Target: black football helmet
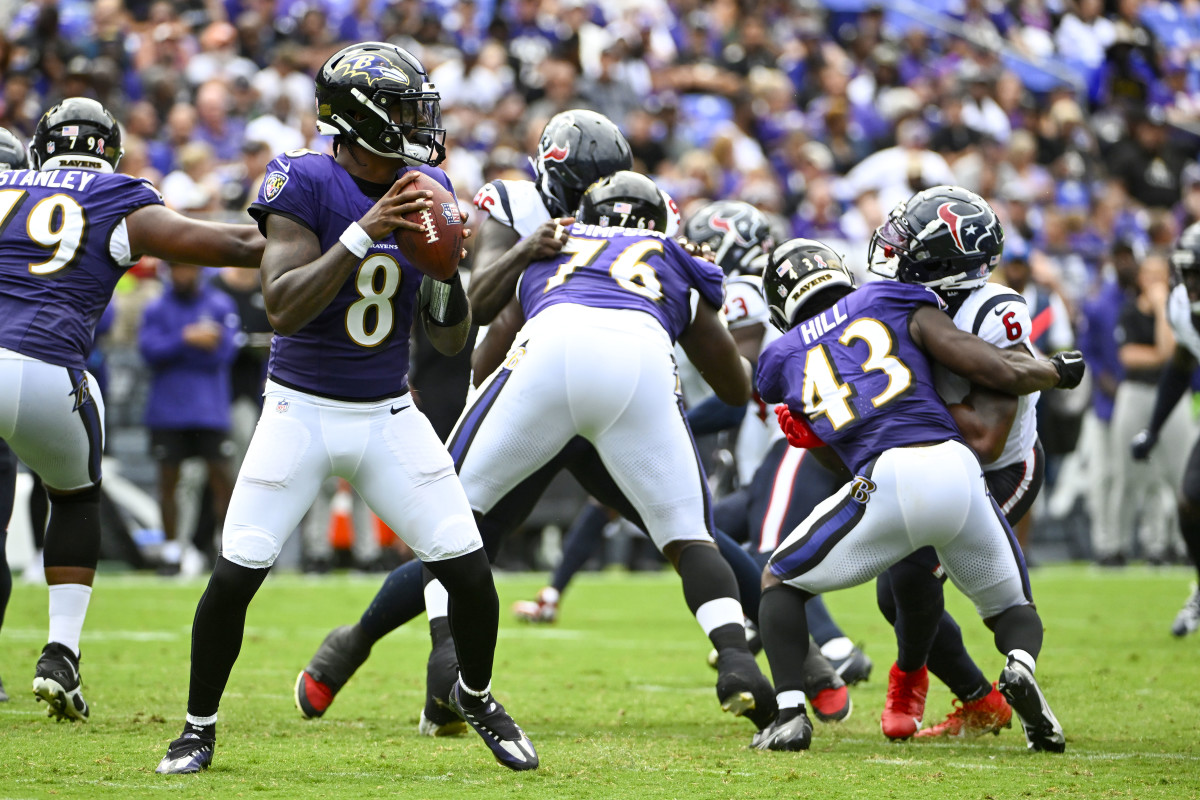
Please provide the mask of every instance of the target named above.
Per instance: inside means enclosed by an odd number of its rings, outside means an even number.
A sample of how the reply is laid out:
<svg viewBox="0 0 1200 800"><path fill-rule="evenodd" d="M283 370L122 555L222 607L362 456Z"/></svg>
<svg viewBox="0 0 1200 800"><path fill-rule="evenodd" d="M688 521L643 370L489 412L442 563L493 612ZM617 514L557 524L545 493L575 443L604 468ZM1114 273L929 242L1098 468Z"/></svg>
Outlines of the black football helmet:
<svg viewBox="0 0 1200 800"><path fill-rule="evenodd" d="M835 252L820 242L810 239L798 238L782 242L770 252L763 278L763 289L773 323L780 331L787 332L799 321L797 312L819 294L833 287L855 288L854 278Z"/></svg>
<svg viewBox="0 0 1200 800"><path fill-rule="evenodd" d="M329 58L316 76L317 129L324 134L341 136L380 156L399 159L410 165L436 165L444 161L446 132L441 123L440 96L419 61L403 48L384 42L366 42L346 47ZM399 120L392 112L399 108Z"/></svg>
<svg viewBox="0 0 1200 800"><path fill-rule="evenodd" d="M774 243L768 220L764 214L752 205L739 201L719 201L706 204L690 217L683 230L683 235L696 245L708 245L715 255L715 260L728 276L762 271L765 260L757 258L772 250Z"/></svg>
<svg viewBox="0 0 1200 800"><path fill-rule="evenodd" d="M37 125L30 144L30 155L33 167L39 170L66 168L79 168L108 173L114 172L123 154L120 127L108 111L94 99L80 97L66 98L45 112Z"/></svg>
<svg viewBox="0 0 1200 800"><path fill-rule="evenodd" d="M575 215L577 222L602 226L652 230L659 232L665 232L669 213L665 198L653 181L644 175L624 170L600 179L584 192Z"/></svg>
<svg viewBox="0 0 1200 800"><path fill-rule="evenodd" d="M28 154L25 147L17 136L5 128L0 128L0 171L24 169L28 169L30 165Z"/></svg>
<svg viewBox="0 0 1200 800"><path fill-rule="evenodd" d="M895 207L884 224L877 229L872 237L868 258L870 271L902 282L922 284L945 296L968 292L986 283L991 272L999 264L1003 250L1004 232L993 209L981 196L960 187L937 186L918 193Z"/></svg>
<svg viewBox="0 0 1200 800"><path fill-rule="evenodd" d="M559 113L550 119L540 137L536 159L531 159L536 176L536 187L552 218L568 215L577 208L584 192L599 180L621 170L629 170L632 166L632 153L629 145L615 124L606 117L596 112L576 109Z"/></svg>
<svg viewBox="0 0 1200 800"><path fill-rule="evenodd" d="M1192 314L1200 314L1200 222L1196 222L1187 227L1182 233L1170 258L1176 281L1184 286L1187 292Z"/></svg>

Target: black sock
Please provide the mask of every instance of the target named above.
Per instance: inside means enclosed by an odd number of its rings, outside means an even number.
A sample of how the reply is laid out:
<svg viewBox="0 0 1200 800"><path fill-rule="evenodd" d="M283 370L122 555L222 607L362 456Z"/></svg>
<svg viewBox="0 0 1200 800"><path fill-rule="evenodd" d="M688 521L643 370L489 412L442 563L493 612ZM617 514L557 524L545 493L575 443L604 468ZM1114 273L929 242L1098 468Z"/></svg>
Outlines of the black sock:
<svg viewBox="0 0 1200 800"><path fill-rule="evenodd" d="M211 740L215 740L216 728L216 723L205 725L196 725L190 722L185 722L183 732L184 737L190 733L194 734L202 739Z"/></svg>
<svg viewBox="0 0 1200 800"><path fill-rule="evenodd" d="M777 693L792 690L803 691L805 687L804 668L809 648L809 636L805 611L806 600L812 595L781 583L762 591L759 612L759 625L764 647L772 673L772 679Z"/></svg>
<svg viewBox="0 0 1200 800"><path fill-rule="evenodd" d="M711 601L730 597L740 603L736 581L732 570L714 544L697 542L684 545L677 559L676 568L681 580L686 604L694 615L702 606ZM749 651L740 619L736 626L731 623L720 626L709 632L709 639L718 650L730 647ZM732 635L735 628L743 630L739 635Z"/></svg>
<svg viewBox="0 0 1200 800"><path fill-rule="evenodd" d="M559 563L553 573L550 585L562 594L574 575L581 570L603 541L603 531L609 520L608 510L590 501L577 516L566 534Z"/></svg>
<svg viewBox="0 0 1200 800"><path fill-rule="evenodd" d="M733 571L745 616L757 624L758 607L761 591L762 569L751 554L730 537L719 530L715 530L714 537L722 556L728 563Z"/></svg>
<svg viewBox="0 0 1200 800"><path fill-rule="evenodd" d="M818 645L822 645L834 639L845 637L844 633L831 616L820 595L816 595L806 605L807 620L811 636Z"/></svg>
<svg viewBox="0 0 1200 800"><path fill-rule="evenodd" d="M896 661L898 668L908 673L919 670L926 664L944 609L944 596L940 580L923 566L902 561L889 568L896 612L894 624L898 653Z"/></svg>
<svg viewBox="0 0 1200 800"><path fill-rule="evenodd" d="M499 604L487 555L482 548L466 555L426 564L426 569L443 584L449 597L448 608L448 620L455 644L462 681L473 691L482 691L490 685L496 641L499 612Z"/></svg>
<svg viewBox="0 0 1200 800"><path fill-rule="evenodd" d="M0 440L0 628L2 628L6 609L11 593L12 584L11 573L6 556L6 547L7 529L15 502L15 488L17 465L17 459L6 443Z"/></svg>
<svg viewBox="0 0 1200 800"><path fill-rule="evenodd" d="M372 645L387 634L421 614L425 609L423 590L422 565L420 561L412 560L395 569L389 574L360 619L359 626Z"/></svg>
<svg viewBox="0 0 1200 800"><path fill-rule="evenodd" d="M1036 659L1040 653L1043 641L1044 628L1039 615L1032 604L1013 606L985 622L993 630L995 644L998 650L1005 655L1016 649L1024 650Z"/></svg>
<svg viewBox="0 0 1200 800"><path fill-rule="evenodd" d="M210 717L217 713L221 697L241 647L248 605L270 570L246 568L219 556L205 592L198 603L192 631L191 666L188 706L188 713L195 717Z"/></svg>
<svg viewBox="0 0 1200 800"><path fill-rule="evenodd" d="M1188 502L1181 502L1179 506L1179 520L1181 536L1188 554L1197 570L1198 584L1200 584L1200 514L1191 510L1194 506Z"/></svg>
<svg viewBox="0 0 1200 800"><path fill-rule="evenodd" d="M99 558L101 533L100 518L100 487L96 485L90 489L71 495L56 495L51 498L51 511L46 533L44 560L44 567L78 567L95 570Z"/></svg>
<svg viewBox="0 0 1200 800"><path fill-rule="evenodd" d="M981 698L991 691L992 686L968 653L962 640L961 629L948 612L943 611L929 655L927 663L930 672L947 685L960 700L967 702Z"/></svg>

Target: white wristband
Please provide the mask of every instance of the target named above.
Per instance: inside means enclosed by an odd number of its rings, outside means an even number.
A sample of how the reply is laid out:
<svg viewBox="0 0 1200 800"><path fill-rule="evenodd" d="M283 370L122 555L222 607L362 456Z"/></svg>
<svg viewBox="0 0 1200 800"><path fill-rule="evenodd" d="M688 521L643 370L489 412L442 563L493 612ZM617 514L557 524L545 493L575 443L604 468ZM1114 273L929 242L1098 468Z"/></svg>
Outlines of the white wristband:
<svg viewBox="0 0 1200 800"><path fill-rule="evenodd" d="M339 241L353 254L359 258L364 258L374 241L357 222L352 222L339 237Z"/></svg>

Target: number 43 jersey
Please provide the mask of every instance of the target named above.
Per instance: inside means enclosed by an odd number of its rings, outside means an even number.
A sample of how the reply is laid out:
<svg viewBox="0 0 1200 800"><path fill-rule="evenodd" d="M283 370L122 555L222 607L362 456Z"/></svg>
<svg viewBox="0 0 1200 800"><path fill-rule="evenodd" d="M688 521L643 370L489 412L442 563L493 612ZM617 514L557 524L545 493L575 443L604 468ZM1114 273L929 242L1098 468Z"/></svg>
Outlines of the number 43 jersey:
<svg viewBox="0 0 1200 800"><path fill-rule="evenodd" d="M945 306L934 292L923 286L887 281L869 283L842 298L834 306L803 322L767 347L758 360L758 388L767 403L785 402L793 413L804 412L817 434L834 449L851 471L856 473L870 460L888 449L927 442L962 440L951 416L935 389L930 360L909 336L908 325L911 314L922 305Z"/></svg>
<svg viewBox="0 0 1200 800"><path fill-rule="evenodd" d="M373 244L327 307L292 336L274 336L267 369L272 379L287 387L327 397L350 401L380 400L398 396L406 390L409 361L409 341L416 295L423 274L400 253L394 237L415 234L402 230ZM358 181L328 155L301 149L278 156L269 165L257 199L248 210L265 235L267 217L273 213L286 217L312 231L318 237L322 254L337 244L348 225L359 220L391 186ZM421 166L417 168L453 192L449 180L439 168ZM457 206L431 209L461 221Z"/></svg>
<svg viewBox="0 0 1200 800"><path fill-rule="evenodd" d="M664 327L673 343L691 322L693 310L691 292L694 288L711 306L721 308L724 297L724 273L714 264L691 256L675 241L664 234L646 230L596 226L576 223L570 227L570 237L557 257L531 264L521 276L518 294L526 319L531 319L546 308L563 302L599 308L640 310L652 316Z"/></svg>
<svg viewBox="0 0 1200 800"><path fill-rule="evenodd" d="M92 349L95 327L125 269L136 261L130 252L124 217L140 207L163 203L160 195L147 181L129 176L74 169L57 169L44 171L22 170L0 172L0 347L52 364L82 370Z"/></svg>

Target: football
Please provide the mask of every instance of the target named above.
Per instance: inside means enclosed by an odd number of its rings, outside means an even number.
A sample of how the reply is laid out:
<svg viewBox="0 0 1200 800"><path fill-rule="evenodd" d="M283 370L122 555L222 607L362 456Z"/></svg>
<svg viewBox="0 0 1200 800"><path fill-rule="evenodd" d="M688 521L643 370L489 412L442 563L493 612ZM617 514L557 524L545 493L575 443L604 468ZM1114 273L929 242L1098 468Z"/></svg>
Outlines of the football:
<svg viewBox="0 0 1200 800"><path fill-rule="evenodd" d="M417 269L439 280L446 280L453 276L460 260L463 240L464 221L455 196L436 180L422 173L412 184L412 188L432 192L432 207L405 215L406 220L422 225L424 231L398 230L395 236L395 241L401 252Z"/></svg>

